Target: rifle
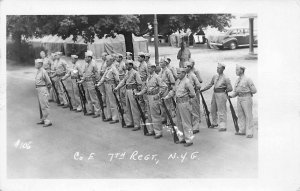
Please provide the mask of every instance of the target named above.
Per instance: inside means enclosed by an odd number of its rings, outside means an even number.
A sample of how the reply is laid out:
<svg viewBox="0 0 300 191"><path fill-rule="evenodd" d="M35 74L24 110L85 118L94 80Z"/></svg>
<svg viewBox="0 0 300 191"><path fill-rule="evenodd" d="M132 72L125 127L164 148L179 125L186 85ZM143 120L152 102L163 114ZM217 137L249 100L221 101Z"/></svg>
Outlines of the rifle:
<svg viewBox="0 0 300 191"><path fill-rule="evenodd" d="M86 115L87 111L86 109L86 105L84 104L86 104L86 100L83 94L82 95L83 91L82 93L80 85L77 83L77 78L76 80L75 78L79 92L79 94L80 100L84 115Z"/></svg>
<svg viewBox="0 0 300 191"><path fill-rule="evenodd" d="M66 96L69 104L70 110L73 110L73 105L72 107L71 99L68 93L64 84L62 80L60 80L62 84L64 90L67 96Z"/></svg>
<svg viewBox="0 0 300 191"><path fill-rule="evenodd" d="M179 141L176 130L175 129L175 123L173 121L172 116L171 116L167 107L165 103L165 101L166 100L162 99L162 104L164 108L168 118L169 118L170 123L173 131L173 137L174 143L178 141Z"/></svg>
<svg viewBox="0 0 300 191"><path fill-rule="evenodd" d="M176 103L173 97L171 97L171 99L176 110Z"/></svg>
<svg viewBox="0 0 300 191"><path fill-rule="evenodd" d="M100 104L102 115L102 120L104 120L105 119L104 106L102 98L102 95L100 91L97 86L95 86L96 94L98 98Z"/></svg>
<svg viewBox="0 0 300 191"><path fill-rule="evenodd" d="M145 135L149 133L147 128L146 125L146 118L142 110L137 98L136 99L135 94L133 91L133 95L134 97L139 111L143 122L142 127L143 125L144 135Z"/></svg>
<svg viewBox="0 0 300 191"><path fill-rule="evenodd" d="M55 93L56 97L57 104L62 104L60 102L58 93L54 83L51 77L49 77L53 88Z"/></svg>
<svg viewBox="0 0 300 191"><path fill-rule="evenodd" d="M226 95L230 105L230 108L234 124L236 132L238 133L239 131L238 121L238 117L237 117L234 109L230 99L227 92L226 91Z"/></svg>
<svg viewBox="0 0 300 191"><path fill-rule="evenodd" d="M202 99L202 103L205 115L206 120L208 127L209 129L211 125L211 122L209 116L210 112L209 111L206 103L202 93L200 90L199 93L200 91L200 95Z"/></svg>
<svg viewBox="0 0 300 191"><path fill-rule="evenodd" d="M121 115L121 121L122 127L125 127L126 125L124 118L124 111L122 107L121 106L116 94L113 90L113 85L112 87L112 91L116 100L117 106L118 106L118 110Z"/></svg>

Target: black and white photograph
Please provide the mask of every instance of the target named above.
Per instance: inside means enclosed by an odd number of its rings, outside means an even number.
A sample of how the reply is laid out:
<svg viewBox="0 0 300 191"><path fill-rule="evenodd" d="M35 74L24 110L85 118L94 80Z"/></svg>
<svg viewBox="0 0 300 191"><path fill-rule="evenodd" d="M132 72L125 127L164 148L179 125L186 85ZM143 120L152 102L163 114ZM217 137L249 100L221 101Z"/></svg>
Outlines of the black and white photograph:
<svg viewBox="0 0 300 191"><path fill-rule="evenodd" d="M22 5L16 5L16 12L12 11L12 4L4 1L9 8L1 16L1 31L6 32L1 38L2 83L1 88L1 116L6 122L1 125L2 132L5 167L1 172L5 184L0 185L0 190L21 190L14 181L24 180L25 190L133 190L200 189L200 183L207 190L272 190L286 190L288 184L292 190L300 189L299 176L292 176L300 168L299 141L299 80L296 73L300 66L287 60L299 58L299 49L292 48L290 44L299 48L300 34L296 23L284 23L288 26L295 25L289 29L284 26L278 27L280 7L292 7L293 1L282 5L278 2L269 13L263 11L263 5L242 9L232 1L228 4L215 1L204 5L206 1L195 3L209 8L196 10L192 4L186 5L192 10L178 11L184 2L161 2L165 6L174 4L174 10L166 10L161 7L156 11L150 1L145 1L140 11L134 11L135 2L127 4L121 1L90 2L87 9L80 7L82 2L52 4L51 11L45 8L52 3L36 5L33 1L23 10ZM295 1L295 8L286 14L299 21L300 3ZM224 5L223 9L210 10L215 5ZM91 180L96 181L88 186L78 185ZM280 168L285 168L287 176L283 179ZM67 179L79 186L68 187ZM170 187L163 186L167 180L173 182ZM274 21L266 26L264 19ZM129 8L124 12L121 5ZM105 6L112 7L111 13ZM286 181L278 186L279 180ZM70 8L64 12L63 6ZM277 34L265 35L273 31ZM187 186L190 180L194 183Z"/></svg>

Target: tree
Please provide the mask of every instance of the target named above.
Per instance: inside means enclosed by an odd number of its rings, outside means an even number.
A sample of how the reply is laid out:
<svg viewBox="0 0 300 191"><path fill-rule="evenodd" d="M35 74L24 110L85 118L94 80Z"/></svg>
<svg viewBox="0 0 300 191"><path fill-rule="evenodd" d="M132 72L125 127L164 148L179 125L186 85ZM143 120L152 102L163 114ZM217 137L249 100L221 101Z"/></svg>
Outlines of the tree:
<svg viewBox="0 0 300 191"><path fill-rule="evenodd" d="M149 25L153 25L153 15L22 15L18 16L10 15L7 18L7 34L12 36L12 38L16 43L20 43L30 37L41 37L45 35L57 35L65 39L73 35L73 41L76 42L78 36L82 36L86 43L93 43L96 35L99 38L111 36L114 37L114 33L123 34L125 37L126 51L133 52L132 35L141 36L147 33L153 34L153 28L149 29ZM230 14L200 14L164 15L157 15L158 21L158 33L164 35L168 35L179 30L184 30L191 29L193 33L203 27L210 26L215 27L221 30L225 27L230 25L230 19L234 17Z"/></svg>

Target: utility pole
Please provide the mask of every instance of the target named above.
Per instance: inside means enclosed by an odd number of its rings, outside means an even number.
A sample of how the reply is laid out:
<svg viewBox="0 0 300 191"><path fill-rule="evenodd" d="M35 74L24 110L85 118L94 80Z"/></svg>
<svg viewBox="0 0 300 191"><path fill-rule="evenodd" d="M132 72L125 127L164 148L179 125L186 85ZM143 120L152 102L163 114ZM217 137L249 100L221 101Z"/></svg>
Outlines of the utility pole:
<svg viewBox="0 0 300 191"><path fill-rule="evenodd" d="M157 66L159 63L159 59L158 44L158 27L157 16L158 15L154 14L154 38L155 54L155 62Z"/></svg>
<svg viewBox="0 0 300 191"><path fill-rule="evenodd" d="M252 54L254 53L253 46L254 38L253 40L254 36L253 31L254 30L253 27L254 18L249 18L249 29L250 35L249 42L250 40L249 45L249 53Z"/></svg>

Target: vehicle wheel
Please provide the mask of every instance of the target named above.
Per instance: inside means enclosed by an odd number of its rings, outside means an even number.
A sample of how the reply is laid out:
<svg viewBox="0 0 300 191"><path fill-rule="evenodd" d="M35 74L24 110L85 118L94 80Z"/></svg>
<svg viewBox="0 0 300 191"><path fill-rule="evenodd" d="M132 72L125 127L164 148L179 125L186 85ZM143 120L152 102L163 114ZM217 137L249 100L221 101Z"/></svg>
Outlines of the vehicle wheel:
<svg viewBox="0 0 300 191"><path fill-rule="evenodd" d="M237 43L233 41L233 43L232 41L229 45L229 49L233 50L237 48Z"/></svg>

